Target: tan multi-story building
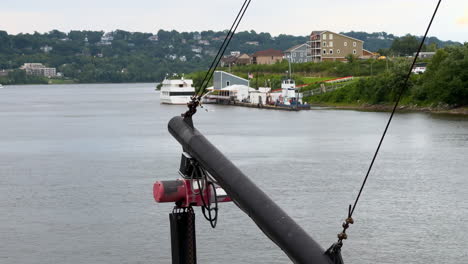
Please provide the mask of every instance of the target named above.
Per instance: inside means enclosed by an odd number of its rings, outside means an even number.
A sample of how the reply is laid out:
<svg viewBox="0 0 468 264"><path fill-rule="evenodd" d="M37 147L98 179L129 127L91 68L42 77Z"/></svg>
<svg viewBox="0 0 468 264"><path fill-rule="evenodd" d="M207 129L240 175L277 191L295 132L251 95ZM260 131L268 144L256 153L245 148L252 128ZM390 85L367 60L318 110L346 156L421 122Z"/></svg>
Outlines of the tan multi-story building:
<svg viewBox="0 0 468 264"><path fill-rule="evenodd" d="M57 76L56 72L56 68L50 68L46 67L41 63L23 63L25 64L19 68L25 70L27 75L32 75L49 77L55 77Z"/></svg>
<svg viewBox="0 0 468 264"><path fill-rule="evenodd" d="M310 56L312 61L316 62L327 61L346 61L345 57L351 54L357 57L363 57L363 47L364 41L360 40L340 34L329 31L313 31L310 36L309 42L310 48L308 56Z"/></svg>
<svg viewBox="0 0 468 264"><path fill-rule="evenodd" d="M260 51L257 52L252 55L252 64L274 64L283 60L284 54L283 52L279 50L269 49L268 50Z"/></svg>

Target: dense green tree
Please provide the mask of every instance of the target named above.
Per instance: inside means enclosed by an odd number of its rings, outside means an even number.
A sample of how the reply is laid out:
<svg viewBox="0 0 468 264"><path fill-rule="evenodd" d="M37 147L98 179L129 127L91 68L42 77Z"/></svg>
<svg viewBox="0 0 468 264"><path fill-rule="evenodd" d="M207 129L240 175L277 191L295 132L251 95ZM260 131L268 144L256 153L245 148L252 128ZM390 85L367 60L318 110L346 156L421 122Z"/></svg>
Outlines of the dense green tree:
<svg viewBox="0 0 468 264"><path fill-rule="evenodd" d="M442 50L438 50L431 63L428 65L428 69L422 78L421 88L417 94L418 99L422 101L428 101L436 103L444 103L452 105L468 105L468 42L463 46L453 46Z"/></svg>
<svg viewBox="0 0 468 264"><path fill-rule="evenodd" d="M48 36L53 39L63 39L67 37L67 34L58 30L53 30L48 33Z"/></svg>
<svg viewBox="0 0 468 264"><path fill-rule="evenodd" d="M391 50L399 55L407 56L411 56L415 52L416 52L420 44L420 41L414 36L408 34L408 35L405 36L400 38L395 39L391 47Z"/></svg>
<svg viewBox="0 0 468 264"><path fill-rule="evenodd" d="M75 30L67 33L56 30L43 34L39 33L11 35L4 31L0 31L0 69L16 69L26 62L38 62L51 67L55 67L67 77L78 82L93 82L160 81L166 73L183 73L206 70L221 44L227 32L223 31L182 32L159 30L157 34L160 40L149 40L151 33L130 32L122 30L117 30L109 33L114 37L113 41L106 43L99 42L105 32L99 31L81 31ZM268 33L259 33L252 30L240 32L234 36L226 52L237 51L251 54L257 51L270 48L284 50L298 44L304 43L308 40L308 36L299 36L281 35L273 37ZM385 70L386 65L384 61L369 62L356 60L356 62L346 64L335 62L294 64L293 71L312 75L317 74L324 74L332 76L344 76L349 75L362 76L369 75L372 67L373 74L377 74ZM249 72L260 72L266 78L274 79L269 73L282 74L288 69L288 64L284 62L269 66L253 65L233 70L244 76ZM383 38L389 39L394 36L383 32L369 34L362 32L356 32L357 37L367 37L366 43L375 41ZM194 38L195 34L201 34L202 40L207 40L210 44L200 42ZM429 38L440 47L444 47L436 39ZM259 45L246 44L250 41L257 41ZM40 48L45 46L53 47L51 51ZM193 52L199 48L203 51L201 53ZM175 59L168 55L177 55ZM181 57L185 57L186 61L181 61Z"/></svg>

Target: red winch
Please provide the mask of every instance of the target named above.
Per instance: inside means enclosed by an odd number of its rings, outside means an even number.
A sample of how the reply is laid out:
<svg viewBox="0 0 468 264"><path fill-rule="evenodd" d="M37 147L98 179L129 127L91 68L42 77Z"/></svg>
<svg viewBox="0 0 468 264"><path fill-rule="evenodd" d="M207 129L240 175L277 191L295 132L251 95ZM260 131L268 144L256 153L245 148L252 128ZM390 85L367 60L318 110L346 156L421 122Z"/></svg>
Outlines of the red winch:
<svg viewBox="0 0 468 264"><path fill-rule="evenodd" d="M179 179L171 181L159 181L154 184L153 189L154 200L159 203L175 202L178 207L201 206L218 202L228 202L232 201L221 187L215 185L215 184L204 179Z"/></svg>

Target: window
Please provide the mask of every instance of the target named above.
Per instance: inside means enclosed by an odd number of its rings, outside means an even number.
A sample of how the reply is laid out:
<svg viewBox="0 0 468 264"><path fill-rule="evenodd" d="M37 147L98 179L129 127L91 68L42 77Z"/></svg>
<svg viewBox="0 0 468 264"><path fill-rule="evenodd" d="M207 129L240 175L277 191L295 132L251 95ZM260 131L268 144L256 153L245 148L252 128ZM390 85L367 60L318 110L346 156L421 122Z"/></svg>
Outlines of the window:
<svg viewBox="0 0 468 264"><path fill-rule="evenodd" d="M300 57L303 57L304 55L305 54L301 52L300 55Z"/></svg>
<svg viewBox="0 0 468 264"><path fill-rule="evenodd" d="M353 54L356 54L357 53L355 48L353 51Z"/></svg>
<svg viewBox="0 0 468 264"><path fill-rule="evenodd" d="M293 53L293 57L296 57L296 53Z"/></svg>
<svg viewBox="0 0 468 264"><path fill-rule="evenodd" d="M230 86L230 81L227 81L226 84L226 86Z"/></svg>
<svg viewBox="0 0 468 264"><path fill-rule="evenodd" d="M327 52L324 48L323 53L323 54L327 54Z"/></svg>
<svg viewBox="0 0 468 264"><path fill-rule="evenodd" d="M340 54L340 49L337 49L337 54Z"/></svg>
<svg viewBox="0 0 468 264"><path fill-rule="evenodd" d="M331 48L329 51L329 54L333 54L333 50Z"/></svg>
<svg viewBox="0 0 468 264"><path fill-rule="evenodd" d="M194 92L167 92L169 96L190 96L194 95Z"/></svg>
<svg viewBox="0 0 468 264"><path fill-rule="evenodd" d="M328 39L325 37L328 35L324 34L323 35L323 40L324 40Z"/></svg>
<svg viewBox="0 0 468 264"><path fill-rule="evenodd" d="M353 47L356 47L357 44L355 43L357 42L353 42Z"/></svg>
<svg viewBox="0 0 468 264"><path fill-rule="evenodd" d="M327 43L325 42L323 42L323 47L326 47Z"/></svg>
<svg viewBox="0 0 468 264"><path fill-rule="evenodd" d="M348 43L346 42L344 42L344 46L346 47Z"/></svg>
<svg viewBox="0 0 468 264"><path fill-rule="evenodd" d="M333 34L329 34L329 39L332 40L333 40Z"/></svg>
<svg viewBox="0 0 468 264"><path fill-rule="evenodd" d="M302 59L299 59L299 62L302 62Z"/></svg>
<svg viewBox="0 0 468 264"><path fill-rule="evenodd" d="M331 40L329 43L329 47L333 47L333 42Z"/></svg>

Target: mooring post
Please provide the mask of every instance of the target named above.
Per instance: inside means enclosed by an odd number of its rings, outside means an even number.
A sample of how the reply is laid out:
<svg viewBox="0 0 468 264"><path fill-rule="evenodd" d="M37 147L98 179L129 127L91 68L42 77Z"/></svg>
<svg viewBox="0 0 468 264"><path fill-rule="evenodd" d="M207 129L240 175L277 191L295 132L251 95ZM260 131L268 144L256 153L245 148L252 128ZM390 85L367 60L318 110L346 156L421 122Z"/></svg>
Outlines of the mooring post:
<svg viewBox="0 0 468 264"><path fill-rule="evenodd" d="M196 249L195 217L194 211L191 206L187 208L174 208L174 210L169 216L170 221L171 239L172 264L197 264Z"/></svg>

